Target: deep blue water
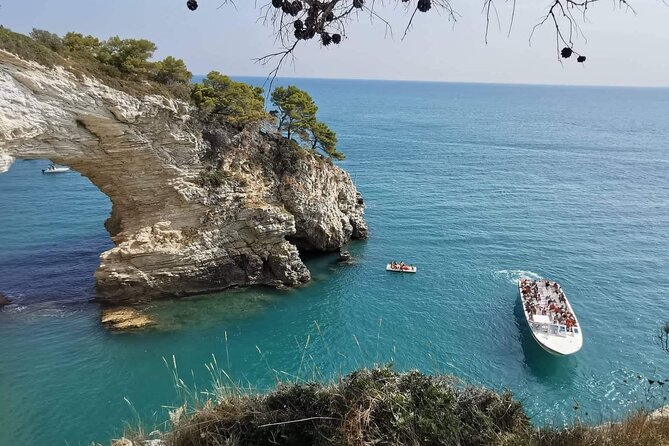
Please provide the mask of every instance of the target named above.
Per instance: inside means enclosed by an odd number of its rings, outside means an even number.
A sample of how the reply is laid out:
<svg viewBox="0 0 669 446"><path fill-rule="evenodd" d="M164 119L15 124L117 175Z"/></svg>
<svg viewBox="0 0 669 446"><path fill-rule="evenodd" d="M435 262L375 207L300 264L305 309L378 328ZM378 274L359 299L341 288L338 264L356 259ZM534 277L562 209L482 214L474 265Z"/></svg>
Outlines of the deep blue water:
<svg viewBox="0 0 669 446"><path fill-rule="evenodd" d="M447 372L473 382L514 391L537 423L566 421L577 415L595 422L641 405L659 406L664 395L649 389L645 377L669 378L669 358L653 341L660 324L669 317L669 90L453 84L299 79L290 81L309 91L318 103L320 117L335 129L347 158L343 163L365 197L371 239L350 245L358 263L339 267L332 255L308 261L315 279L303 289L285 292L257 289L158 303L151 309L162 328L133 334L109 334L98 324L99 308L91 300L98 254L112 245L102 225L110 210L110 201L78 173L48 176L39 173L47 161L17 161L7 174L0 175L0 290L15 302L0 313L0 445L83 445L119 434L125 421L133 423L137 412L145 422L165 419L165 406L178 402L165 362L176 358L182 378L202 386L210 380L204 364L216 359L236 379L262 390L271 387L276 373L327 376L360 365L392 361L397 368ZM517 292L513 280L523 273L559 280L573 304L586 336L583 350L570 358L552 358L533 344L517 315ZM385 262L395 259L418 264L416 276L385 273Z"/></svg>

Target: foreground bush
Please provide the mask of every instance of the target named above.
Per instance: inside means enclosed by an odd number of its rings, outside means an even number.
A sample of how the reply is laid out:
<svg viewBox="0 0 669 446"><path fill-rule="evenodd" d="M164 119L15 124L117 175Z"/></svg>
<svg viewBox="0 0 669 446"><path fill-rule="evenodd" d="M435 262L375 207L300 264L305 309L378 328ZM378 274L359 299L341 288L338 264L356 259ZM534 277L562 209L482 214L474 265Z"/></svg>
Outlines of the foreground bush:
<svg viewBox="0 0 669 446"><path fill-rule="evenodd" d="M314 383L281 385L274 391L266 395L238 395L224 397L215 405L207 405L190 417L177 423L166 442L172 445L388 445L469 445L512 444L531 428L520 404L507 393L500 394L483 388L456 385L451 378L427 376L417 372L399 373L387 368L356 371L333 384L325 385Z"/></svg>
<svg viewBox="0 0 669 446"><path fill-rule="evenodd" d="M520 403L508 393L498 393L484 388L462 385L453 378L442 376L428 376L415 371L400 373L387 368L358 370L331 384L308 383L300 384L282 384L268 394L249 394L237 389L224 389L214 401L208 401L190 415L184 415L182 408L172 413L173 428L157 444L168 446L333 445L350 446L399 445L498 446L669 446L669 410L664 416L638 412L620 422L591 426L579 422L567 427L533 428ZM146 444L139 440L134 445Z"/></svg>

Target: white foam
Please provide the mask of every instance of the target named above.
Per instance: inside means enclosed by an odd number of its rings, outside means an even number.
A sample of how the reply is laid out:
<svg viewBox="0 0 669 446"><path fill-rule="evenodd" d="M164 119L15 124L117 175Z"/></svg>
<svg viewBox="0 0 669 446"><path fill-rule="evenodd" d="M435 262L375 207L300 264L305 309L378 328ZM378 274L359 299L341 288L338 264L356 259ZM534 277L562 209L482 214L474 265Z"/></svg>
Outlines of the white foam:
<svg viewBox="0 0 669 446"><path fill-rule="evenodd" d="M531 271L521 270L499 270L495 271L495 275L503 278L514 284L516 284L519 279L523 277L529 278L533 280L538 280L542 278L539 274Z"/></svg>

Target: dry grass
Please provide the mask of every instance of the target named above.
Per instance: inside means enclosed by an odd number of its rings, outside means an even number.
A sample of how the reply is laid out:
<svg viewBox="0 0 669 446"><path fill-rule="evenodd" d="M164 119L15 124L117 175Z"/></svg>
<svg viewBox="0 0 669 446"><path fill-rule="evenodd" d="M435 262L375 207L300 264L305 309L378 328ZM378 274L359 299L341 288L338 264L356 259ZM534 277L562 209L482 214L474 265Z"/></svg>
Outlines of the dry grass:
<svg viewBox="0 0 669 446"><path fill-rule="evenodd" d="M533 446L669 446L669 417L653 417L646 412L641 411L631 414L619 423L606 423L595 427L576 422L573 426L561 429L549 428L543 428L533 433L532 441L525 444Z"/></svg>

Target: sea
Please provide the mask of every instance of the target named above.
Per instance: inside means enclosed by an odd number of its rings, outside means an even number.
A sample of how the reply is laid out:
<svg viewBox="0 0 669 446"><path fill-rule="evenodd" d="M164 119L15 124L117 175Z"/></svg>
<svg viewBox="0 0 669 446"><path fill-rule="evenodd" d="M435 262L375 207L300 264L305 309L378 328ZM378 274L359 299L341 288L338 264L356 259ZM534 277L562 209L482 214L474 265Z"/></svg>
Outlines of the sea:
<svg viewBox="0 0 669 446"><path fill-rule="evenodd" d="M365 199L370 238L347 246L356 261L348 266L336 263L336 253L307 259L314 280L302 288L286 291L252 288L154 303L148 311L158 322L157 329L115 334L100 326L93 277L99 254L113 246L102 224L110 212L110 200L80 174L41 175L49 160L18 160L0 179L0 289L13 303L0 311L0 444L41 446L107 444L127 428L164 429L169 410L181 404L186 392L203 400L215 382L265 393L279 381L332 380L354 368L382 364L405 370L450 374L468 383L514 392L535 425L561 425L577 419L595 423L639 409L660 407L669 395L669 356L656 342L661 327L669 318L669 89L509 85L305 79L277 79L274 85L296 85L308 91L319 105L318 116L335 130L347 160L337 163L348 172ZM577 313L585 338L583 350L570 357L552 357L535 345L522 318L515 280L522 276L559 281ZM385 264L394 260L418 265L416 275L386 273ZM242 78L254 84L263 84L264 78Z"/></svg>

